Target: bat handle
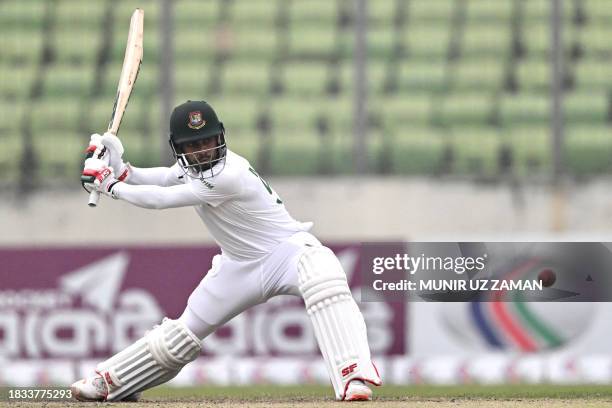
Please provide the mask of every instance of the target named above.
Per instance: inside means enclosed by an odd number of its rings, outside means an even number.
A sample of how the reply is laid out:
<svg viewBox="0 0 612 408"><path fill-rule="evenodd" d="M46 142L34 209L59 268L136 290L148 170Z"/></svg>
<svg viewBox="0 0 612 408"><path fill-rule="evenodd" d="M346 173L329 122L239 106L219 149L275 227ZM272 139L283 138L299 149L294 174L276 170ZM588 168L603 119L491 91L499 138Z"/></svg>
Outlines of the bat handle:
<svg viewBox="0 0 612 408"><path fill-rule="evenodd" d="M100 192L99 192L94 189L92 189L89 196L89 200L88 203L89 207L96 207L99 201L100 197ZM103 153L107 150L106 149L105 147L102 151L103 156L102 159L107 166L109 165L109 159L110 161L108 154ZM116 132L112 133L116 135Z"/></svg>
<svg viewBox="0 0 612 408"><path fill-rule="evenodd" d="M88 204L91 207L96 207L98 203L100 197L100 193L97 191L93 190L90 192Z"/></svg>

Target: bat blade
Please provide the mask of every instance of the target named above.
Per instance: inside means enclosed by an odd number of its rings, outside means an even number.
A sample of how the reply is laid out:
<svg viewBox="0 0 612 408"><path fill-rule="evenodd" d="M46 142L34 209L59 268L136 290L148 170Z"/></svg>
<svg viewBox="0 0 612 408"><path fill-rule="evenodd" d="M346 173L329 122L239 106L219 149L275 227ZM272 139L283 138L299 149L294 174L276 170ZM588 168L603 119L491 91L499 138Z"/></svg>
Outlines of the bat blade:
<svg viewBox="0 0 612 408"><path fill-rule="evenodd" d="M138 76L143 57L144 12L142 9L136 9L131 16L127 42L126 47L123 64L117 89L117 92L110 119L107 131L117 135L121 122L129 101L130 96ZM95 208L99 200L100 193L94 190L90 193L88 205Z"/></svg>
<svg viewBox="0 0 612 408"><path fill-rule="evenodd" d="M132 15L131 19L123 65L117 89L117 93L107 131L116 135L127 107L132 90L138 76L143 56L144 11L141 9L136 9Z"/></svg>

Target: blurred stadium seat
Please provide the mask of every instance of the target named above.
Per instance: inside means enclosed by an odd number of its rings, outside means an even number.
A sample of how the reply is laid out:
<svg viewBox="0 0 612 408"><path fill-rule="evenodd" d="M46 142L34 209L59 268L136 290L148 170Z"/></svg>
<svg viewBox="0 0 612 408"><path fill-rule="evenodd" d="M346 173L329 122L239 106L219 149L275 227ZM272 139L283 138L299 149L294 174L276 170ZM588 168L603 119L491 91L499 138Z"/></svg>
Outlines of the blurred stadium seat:
<svg viewBox="0 0 612 408"><path fill-rule="evenodd" d="M368 110L377 123L370 123L368 146L369 172L387 174L455 175L496 177L507 171L498 164L501 151L512 156L511 170L517 174L550 173L549 123L550 119L550 2L546 0L461 1L383 0L368 2ZM263 174L294 175L343 174L352 172L354 73L354 4L348 0L300 0L286 1L249 0L174 1L173 57L175 94L173 103L196 98L207 99L217 108L228 129L229 144L262 168ZM67 184L71 182L89 132L105 130L123 57L129 15L137 5L145 8L145 61L121 130L136 165L154 165L159 154L159 119L161 56L161 2L95 0L84 4L67 1L7 0L0 2L0 139L3 150L0 167L5 170L2 185L17 173L18 161L4 149L23 151L24 134L30 131L43 163L36 176L42 179L50 177L45 168L63 169ZM585 0L564 3L565 107L567 173L579 175L609 172L612 166L607 154L612 134L612 76L608 67L612 54L612 12L606 1ZM262 129L257 119L269 114L269 129ZM272 147L263 153L260 143L261 134Z"/></svg>

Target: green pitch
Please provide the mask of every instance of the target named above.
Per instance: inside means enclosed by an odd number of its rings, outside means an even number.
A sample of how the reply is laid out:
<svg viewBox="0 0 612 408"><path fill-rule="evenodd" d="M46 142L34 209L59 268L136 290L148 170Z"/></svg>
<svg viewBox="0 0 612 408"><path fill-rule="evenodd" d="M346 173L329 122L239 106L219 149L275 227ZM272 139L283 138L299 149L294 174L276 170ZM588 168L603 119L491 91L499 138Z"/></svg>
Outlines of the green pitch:
<svg viewBox="0 0 612 408"><path fill-rule="evenodd" d="M357 405L390 407L411 406L423 408L466 407L604 407L612 407L612 386L507 385L503 386L489 386L467 385L463 386L391 386L375 387L375 400L371 403L361 403ZM178 388L162 387L147 391L144 395L141 404L148 400L154 404L173 405L178 402L188 405L196 402L204 406L244 406L307 407L347 406L333 401L333 393L331 387L309 385L288 387L267 385L242 387L200 387Z"/></svg>
<svg viewBox="0 0 612 408"><path fill-rule="evenodd" d="M287 387L266 385L242 387L223 387L209 386L180 388L160 387L147 391L139 402L129 403L81 403L74 401L57 401L43 403L48 408L82 408L101 407L152 408L217 408L252 407L263 408L267 407L284 408L294 407L303 408L307 407L316 408L368 407L463 408L539 408L576 407L587 408L612 407L612 386L569 386L537 385L479 386L475 385L446 387L424 386L386 386L375 388L375 398L373 402L346 403L334 401L331 387L315 386L311 385ZM0 400L0 407L40 407L42 401L27 401L11 402Z"/></svg>

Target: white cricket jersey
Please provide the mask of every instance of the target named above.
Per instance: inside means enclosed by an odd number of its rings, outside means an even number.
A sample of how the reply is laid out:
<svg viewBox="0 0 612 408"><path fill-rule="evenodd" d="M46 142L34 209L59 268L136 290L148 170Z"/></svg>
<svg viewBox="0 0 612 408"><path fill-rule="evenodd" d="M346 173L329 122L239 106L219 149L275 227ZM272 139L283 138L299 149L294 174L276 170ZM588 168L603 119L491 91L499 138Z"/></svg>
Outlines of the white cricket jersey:
<svg viewBox="0 0 612 408"><path fill-rule="evenodd" d="M119 182L112 191L116 197L142 207L160 209L193 206L207 227L224 254L235 260L243 260L259 258L271 252L271 250L297 232L310 230L312 223L301 223L292 218L276 193L251 167L249 161L228 149L224 169L212 178L202 180L192 178L184 174L178 163L169 168L153 168L149 169L133 168L127 184Z"/></svg>

